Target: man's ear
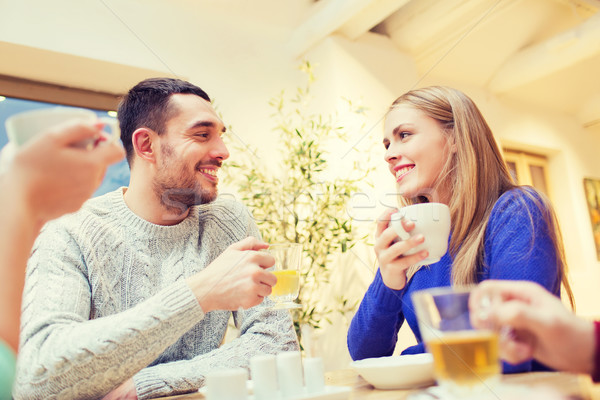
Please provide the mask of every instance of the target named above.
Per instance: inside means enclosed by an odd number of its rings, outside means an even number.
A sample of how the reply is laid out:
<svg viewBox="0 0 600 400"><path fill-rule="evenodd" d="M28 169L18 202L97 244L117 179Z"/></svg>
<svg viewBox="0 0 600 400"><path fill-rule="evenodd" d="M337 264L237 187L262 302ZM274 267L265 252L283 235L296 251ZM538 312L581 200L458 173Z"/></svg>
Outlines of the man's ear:
<svg viewBox="0 0 600 400"><path fill-rule="evenodd" d="M155 155L155 150L157 134L153 131L149 129L145 128L139 128L133 132L132 137L132 144L136 155L147 162L154 163L156 162Z"/></svg>

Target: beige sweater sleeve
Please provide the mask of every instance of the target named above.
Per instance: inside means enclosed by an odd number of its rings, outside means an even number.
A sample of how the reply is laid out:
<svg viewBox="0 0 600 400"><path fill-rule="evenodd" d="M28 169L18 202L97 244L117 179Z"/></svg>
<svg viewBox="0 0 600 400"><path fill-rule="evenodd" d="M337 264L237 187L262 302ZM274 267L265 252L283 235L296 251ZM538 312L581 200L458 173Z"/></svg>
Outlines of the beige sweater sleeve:
<svg viewBox="0 0 600 400"><path fill-rule="evenodd" d="M47 399L52 398L91 399L100 397L150 363L168 346L174 342L204 316L193 294L184 282L175 283L133 308L110 316L89 320L91 291L79 249L65 231L51 226L45 229L38 240L28 266L23 307L21 341L14 394L16 399Z"/></svg>

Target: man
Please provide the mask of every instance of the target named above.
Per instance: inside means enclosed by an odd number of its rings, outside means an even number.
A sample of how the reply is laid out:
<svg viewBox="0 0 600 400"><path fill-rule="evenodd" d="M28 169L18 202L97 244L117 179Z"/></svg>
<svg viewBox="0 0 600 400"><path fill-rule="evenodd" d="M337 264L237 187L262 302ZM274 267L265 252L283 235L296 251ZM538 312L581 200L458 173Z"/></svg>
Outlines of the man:
<svg viewBox="0 0 600 400"><path fill-rule="evenodd" d="M15 390L16 398L99 398L109 393L107 398L149 398L192 391L203 385L206 373L214 369L247 366L252 355L299 349L288 312L274 311L261 304L277 280L273 274L265 270L275 263L268 253L257 251L269 247L259 240L258 230L245 208L234 202L217 199L218 168L229 155L221 137L225 129L204 90L184 81L164 78L142 81L125 95L118 112L123 141L131 171L130 186L88 201L80 211L49 224L42 231L29 261L23 305L21 344ZM241 308L248 310L233 315L241 325L241 336L220 348L230 313Z"/></svg>

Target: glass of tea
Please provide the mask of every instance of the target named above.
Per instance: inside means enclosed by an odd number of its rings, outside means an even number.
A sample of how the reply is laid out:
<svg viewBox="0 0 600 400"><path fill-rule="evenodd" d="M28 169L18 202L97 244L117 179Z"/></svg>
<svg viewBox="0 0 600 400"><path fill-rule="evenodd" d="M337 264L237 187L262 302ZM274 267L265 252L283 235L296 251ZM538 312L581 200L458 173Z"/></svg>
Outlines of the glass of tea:
<svg viewBox="0 0 600 400"><path fill-rule="evenodd" d="M481 394L494 390L500 380L501 366L499 356L498 337L497 333L491 330L473 328L470 322L468 303L472 288L462 288L442 287L415 292L412 297L422 338L434 361L434 375L439 385L456 397L461 398L471 397L476 398Z"/></svg>
<svg viewBox="0 0 600 400"><path fill-rule="evenodd" d="M300 268L302 256L302 246L298 243L279 243L270 245L268 251L275 259L275 264L272 271L277 276L277 281L276 285L272 287L272 292L270 298L275 302L274 309L280 309L301 308L301 304L293 302L299 296L300 280Z"/></svg>

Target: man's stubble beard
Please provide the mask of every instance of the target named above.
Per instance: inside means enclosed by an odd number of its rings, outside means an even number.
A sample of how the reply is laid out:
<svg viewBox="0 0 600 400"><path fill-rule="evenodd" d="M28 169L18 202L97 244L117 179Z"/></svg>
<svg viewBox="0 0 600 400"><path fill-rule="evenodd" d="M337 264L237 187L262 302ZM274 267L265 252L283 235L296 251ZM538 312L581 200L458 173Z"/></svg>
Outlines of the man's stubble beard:
<svg viewBox="0 0 600 400"><path fill-rule="evenodd" d="M162 152L165 160L159 173L155 178L153 184L153 191L160 201L162 206L170 213L181 214L185 212L192 206L209 203L215 200L218 192L216 183L206 182L206 185L213 185L212 189L208 190L199 183L197 177L199 163L194 168L191 174L184 164L176 165L172 161L172 149L163 147Z"/></svg>
<svg viewBox="0 0 600 400"><path fill-rule="evenodd" d="M211 190L207 190L195 181L191 182L187 180L176 185L172 184L178 179L177 175L174 176L162 175L155 179L153 184L155 193L160 200L162 206L168 211L183 213L191 206L209 203L215 200L217 196L217 189Z"/></svg>

